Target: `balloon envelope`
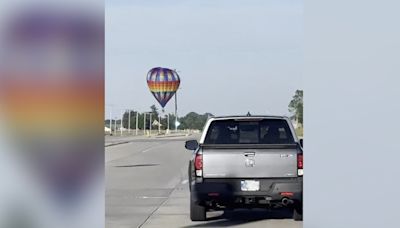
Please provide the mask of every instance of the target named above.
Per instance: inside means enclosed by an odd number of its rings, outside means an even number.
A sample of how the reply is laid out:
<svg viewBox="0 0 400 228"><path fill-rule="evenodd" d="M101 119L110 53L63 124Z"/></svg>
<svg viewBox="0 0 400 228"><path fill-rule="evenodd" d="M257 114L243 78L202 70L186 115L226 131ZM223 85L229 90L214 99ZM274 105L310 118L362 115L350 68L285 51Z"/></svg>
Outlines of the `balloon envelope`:
<svg viewBox="0 0 400 228"><path fill-rule="evenodd" d="M173 96L177 90L180 84L180 80L179 76L176 71L166 68L157 67L150 70L147 75L147 83L150 91L163 108Z"/></svg>

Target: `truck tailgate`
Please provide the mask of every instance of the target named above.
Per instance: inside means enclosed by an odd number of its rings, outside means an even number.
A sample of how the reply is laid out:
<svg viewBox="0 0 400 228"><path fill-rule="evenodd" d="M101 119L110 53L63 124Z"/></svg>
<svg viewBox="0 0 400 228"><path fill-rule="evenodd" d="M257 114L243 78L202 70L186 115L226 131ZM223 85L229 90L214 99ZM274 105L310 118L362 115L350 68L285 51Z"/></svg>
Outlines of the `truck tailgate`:
<svg viewBox="0 0 400 228"><path fill-rule="evenodd" d="M265 148L211 148L203 148L203 178L268 178L297 177L297 151L296 147Z"/></svg>

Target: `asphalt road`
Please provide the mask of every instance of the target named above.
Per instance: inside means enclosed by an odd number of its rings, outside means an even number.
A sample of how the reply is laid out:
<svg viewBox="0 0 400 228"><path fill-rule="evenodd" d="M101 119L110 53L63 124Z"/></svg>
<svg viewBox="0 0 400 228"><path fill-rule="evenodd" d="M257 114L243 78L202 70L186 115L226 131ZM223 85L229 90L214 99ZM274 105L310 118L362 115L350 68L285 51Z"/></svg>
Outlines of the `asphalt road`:
<svg viewBox="0 0 400 228"><path fill-rule="evenodd" d="M278 211L256 210L237 210L226 212L208 212L209 219L205 222L191 222L189 215L189 195L187 175L187 162L191 156L190 152L184 149L184 142L188 137L175 137L177 138L130 139L132 142L106 147L106 228L160 227L258 227L281 228L302 228L302 222L292 221L290 212L285 210Z"/></svg>

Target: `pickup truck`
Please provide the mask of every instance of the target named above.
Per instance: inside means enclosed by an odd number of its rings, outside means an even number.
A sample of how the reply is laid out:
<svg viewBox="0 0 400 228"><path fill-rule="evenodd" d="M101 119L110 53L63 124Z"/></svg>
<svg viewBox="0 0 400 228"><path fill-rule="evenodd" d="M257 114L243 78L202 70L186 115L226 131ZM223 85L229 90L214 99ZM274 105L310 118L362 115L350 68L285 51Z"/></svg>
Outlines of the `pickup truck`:
<svg viewBox="0 0 400 228"><path fill-rule="evenodd" d="M285 207L293 209L293 220L302 220L303 164L303 140L298 138L289 118L282 116L230 116L226 117L212 117L206 122L200 140L190 140L185 143L185 148L194 152L188 167L190 195L190 217L192 221L203 221L207 219L206 212L210 210L219 210L239 208L280 208Z"/></svg>

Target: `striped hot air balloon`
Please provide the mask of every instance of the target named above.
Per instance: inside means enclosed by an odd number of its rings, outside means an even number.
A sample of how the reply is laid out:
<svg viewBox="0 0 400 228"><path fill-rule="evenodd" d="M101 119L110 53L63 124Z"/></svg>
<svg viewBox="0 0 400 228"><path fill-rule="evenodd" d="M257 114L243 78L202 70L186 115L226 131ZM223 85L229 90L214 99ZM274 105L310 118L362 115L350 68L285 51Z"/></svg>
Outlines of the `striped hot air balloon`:
<svg viewBox="0 0 400 228"><path fill-rule="evenodd" d="M156 99L160 104L164 111L164 108L168 102L173 96L177 90L180 84L180 80L179 76L176 71L166 68L157 67L150 70L147 75L147 83L150 91Z"/></svg>

